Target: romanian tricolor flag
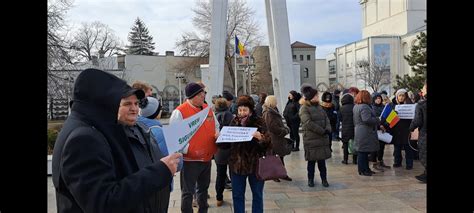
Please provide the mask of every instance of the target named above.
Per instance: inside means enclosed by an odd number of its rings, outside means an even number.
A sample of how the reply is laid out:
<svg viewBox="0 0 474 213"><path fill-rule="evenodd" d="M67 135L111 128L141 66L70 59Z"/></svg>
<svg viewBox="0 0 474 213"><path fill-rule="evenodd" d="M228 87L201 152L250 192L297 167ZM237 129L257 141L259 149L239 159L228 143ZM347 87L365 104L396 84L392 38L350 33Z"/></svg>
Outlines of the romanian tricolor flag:
<svg viewBox="0 0 474 213"><path fill-rule="evenodd" d="M246 53L244 45L240 42L237 36L235 36L235 53L240 55L241 56L247 55L247 53Z"/></svg>
<svg viewBox="0 0 474 213"><path fill-rule="evenodd" d="M380 117L381 121L386 121L389 125L390 129L391 128L397 124L400 119L397 114L394 110L390 105L391 104L386 104L382 112Z"/></svg>

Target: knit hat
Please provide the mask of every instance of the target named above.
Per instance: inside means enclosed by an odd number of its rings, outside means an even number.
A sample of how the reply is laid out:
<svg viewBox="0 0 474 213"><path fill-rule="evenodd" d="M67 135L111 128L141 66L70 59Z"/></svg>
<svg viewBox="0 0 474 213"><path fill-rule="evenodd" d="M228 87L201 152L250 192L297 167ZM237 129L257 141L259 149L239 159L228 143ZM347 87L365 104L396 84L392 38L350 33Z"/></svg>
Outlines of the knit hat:
<svg viewBox="0 0 474 213"><path fill-rule="evenodd" d="M397 96L402 93L407 93L407 90L405 89L401 89L397 90L397 91L395 95Z"/></svg>
<svg viewBox="0 0 474 213"><path fill-rule="evenodd" d="M318 92L318 91L310 86L303 86L301 89L301 93L302 93L305 99L305 100L309 100L313 99L313 98Z"/></svg>
<svg viewBox="0 0 474 213"><path fill-rule="evenodd" d="M229 91L225 90L224 90L222 94L222 98L223 96L227 101L231 101L235 98L234 97Z"/></svg>
<svg viewBox="0 0 474 213"><path fill-rule="evenodd" d="M331 103L332 101L332 97L331 93L327 92L324 92L322 96L322 101L324 102Z"/></svg>
<svg viewBox="0 0 474 213"><path fill-rule="evenodd" d="M202 91L203 91L203 87L197 83L196 83L193 82L186 85L185 92L186 98L190 99L197 95L198 94Z"/></svg>
<svg viewBox="0 0 474 213"><path fill-rule="evenodd" d="M161 106L159 102L156 98L152 97L148 97L144 99L144 100L141 104L140 108L141 108L139 113L141 116L146 117L150 119L154 119L159 113L161 109Z"/></svg>
<svg viewBox="0 0 474 213"><path fill-rule="evenodd" d="M255 104L253 98L252 98L248 95L244 95L240 96L237 100L237 107L244 106L248 107L253 113L254 109Z"/></svg>

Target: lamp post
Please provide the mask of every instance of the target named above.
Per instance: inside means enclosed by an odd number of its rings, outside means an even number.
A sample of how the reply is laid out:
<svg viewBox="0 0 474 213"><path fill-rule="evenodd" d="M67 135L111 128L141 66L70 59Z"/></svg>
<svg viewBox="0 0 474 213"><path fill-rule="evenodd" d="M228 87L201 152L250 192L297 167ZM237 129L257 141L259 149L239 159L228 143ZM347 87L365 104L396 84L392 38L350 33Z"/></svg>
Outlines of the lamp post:
<svg viewBox="0 0 474 213"><path fill-rule="evenodd" d="M176 79L178 79L179 97L180 104L182 103L182 99L181 86L181 80L185 77L184 73L180 72L175 74L176 75Z"/></svg>

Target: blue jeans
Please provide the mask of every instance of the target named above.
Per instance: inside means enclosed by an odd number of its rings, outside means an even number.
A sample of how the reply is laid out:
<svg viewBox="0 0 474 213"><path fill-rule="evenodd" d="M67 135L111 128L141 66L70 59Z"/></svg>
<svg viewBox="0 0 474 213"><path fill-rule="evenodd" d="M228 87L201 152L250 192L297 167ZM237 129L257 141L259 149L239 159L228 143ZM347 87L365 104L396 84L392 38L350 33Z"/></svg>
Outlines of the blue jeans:
<svg viewBox="0 0 474 213"><path fill-rule="evenodd" d="M255 174L245 175L238 175L231 171L232 187L233 207L235 213L245 213L245 200L246 180L248 176L249 183L252 193L252 213L263 213L263 195L264 181L258 180Z"/></svg>
<svg viewBox="0 0 474 213"><path fill-rule="evenodd" d="M317 162L318 166L318 170L320 171L320 176L322 180L327 180L327 171L326 167L325 160L318 160L318 161L308 161L307 165L308 179L310 179L314 180L315 166L316 162Z"/></svg>
<svg viewBox="0 0 474 213"><path fill-rule="evenodd" d="M367 172L369 171L369 167L368 156L370 152L358 152L357 154L357 158L358 172Z"/></svg>
<svg viewBox="0 0 474 213"><path fill-rule="evenodd" d="M396 164L401 165L402 163L403 158L401 153L402 147L405 151L406 163L406 167L408 167L412 168L413 166L413 151L409 144L394 144L394 150L393 154L394 158L394 164Z"/></svg>

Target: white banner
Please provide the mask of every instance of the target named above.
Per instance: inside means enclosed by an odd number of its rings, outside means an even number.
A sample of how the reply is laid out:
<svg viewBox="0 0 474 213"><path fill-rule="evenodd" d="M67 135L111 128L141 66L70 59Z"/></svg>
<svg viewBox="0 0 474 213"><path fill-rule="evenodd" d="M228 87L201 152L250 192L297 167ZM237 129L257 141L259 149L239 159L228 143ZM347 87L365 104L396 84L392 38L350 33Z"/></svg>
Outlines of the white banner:
<svg viewBox="0 0 474 213"><path fill-rule="evenodd" d="M217 143L223 143L242 142L249 141L253 138L252 134L256 132L258 128L254 127L243 127L233 126L235 127L229 126L224 126L221 130L218 138L216 142Z"/></svg>
<svg viewBox="0 0 474 213"><path fill-rule="evenodd" d="M383 132L380 130L377 131L378 138L379 140L387 143L391 143L392 138L393 138L391 134L390 136L390 134L386 132Z"/></svg>
<svg viewBox="0 0 474 213"><path fill-rule="evenodd" d="M163 126L163 132L168 149L168 153L180 152L185 154L183 150L189 142L192 137L197 131L201 126L205 120L209 112L210 107L206 107L205 109L196 114L181 121L169 124Z"/></svg>
<svg viewBox="0 0 474 213"><path fill-rule="evenodd" d="M414 119L415 111L416 104L403 104L401 105L397 105L395 106L395 110L397 113L400 119Z"/></svg>

